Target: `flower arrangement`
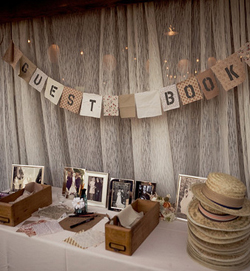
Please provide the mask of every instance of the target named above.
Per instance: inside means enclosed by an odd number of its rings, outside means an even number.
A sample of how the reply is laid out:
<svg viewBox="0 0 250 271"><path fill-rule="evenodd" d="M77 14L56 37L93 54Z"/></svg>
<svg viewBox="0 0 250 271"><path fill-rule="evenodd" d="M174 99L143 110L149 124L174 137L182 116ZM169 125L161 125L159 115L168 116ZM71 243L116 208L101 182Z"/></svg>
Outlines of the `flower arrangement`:
<svg viewBox="0 0 250 271"><path fill-rule="evenodd" d="M83 199L84 198L76 197L75 197L72 202L73 207L75 210L77 212L81 210L85 207L85 203Z"/></svg>
<svg viewBox="0 0 250 271"><path fill-rule="evenodd" d="M151 201L156 201L160 203L160 216L162 220L171 222L175 220L176 219L175 212L175 208L174 204L171 204L169 200L170 200L171 197L170 194L166 195L166 197L164 197L157 195L157 193L154 194L149 196Z"/></svg>

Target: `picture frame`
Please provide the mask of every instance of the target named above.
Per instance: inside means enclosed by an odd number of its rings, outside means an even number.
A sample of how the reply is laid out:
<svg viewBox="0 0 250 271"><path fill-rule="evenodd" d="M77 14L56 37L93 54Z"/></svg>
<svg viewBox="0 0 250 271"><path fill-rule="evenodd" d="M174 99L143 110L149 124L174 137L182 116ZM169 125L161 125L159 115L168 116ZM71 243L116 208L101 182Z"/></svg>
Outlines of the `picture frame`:
<svg viewBox="0 0 250 271"><path fill-rule="evenodd" d="M12 164L12 175L11 182L10 186L12 191L16 191L24 188L26 184L30 183L31 182L36 182L42 184L43 184L44 180L44 166L30 165Z"/></svg>
<svg viewBox="0 0 250 271"><path fill-rule="evenodd" d="M190 202L193 198L193 194L191 190L191 186L196 183L202 183L206 182L207 178L203 177L194 176L182 174L179 174L178 181L178 186L176 200L176 218L182 220L187 221L187 216L188 206Z"/></svg>
<svg viewBox="0 0 250 271"><path fill-rule="evenodd" d="M76 195L80 195L81 193L81 189L84 187L85 183L85 177L86 169L82 168L72 167L64 167L64 178L62 190L62 193L64 193L67 199L68 198L73 199Z"/></svg>
<svg viewBox="0 0 250 271"><path fill-rule="evenodd" d="M111 178L110 182L109 197L108 209L111 210L116 211L120 211L124 209L130 204L131 204L134 199L135 181L131 179Z"/></svg>
<svg viewBox="0 0 250 271"><path fill-rule="evenodd" d="M86 186L83 187L86 188L86 192L87 200L89 205L102 207L106 208L107 204L107 200L108 180L108 173L91 171L86 170L85 180Z"/></svg>
<svg viewBox="0 0 250 271"><path fill-rule="evenodd" d="M143 181L136 181L135 195L135 199L140 198L138 199L150 200L150 195L154 195L156 192L156 183L149 182Z"/></svg>

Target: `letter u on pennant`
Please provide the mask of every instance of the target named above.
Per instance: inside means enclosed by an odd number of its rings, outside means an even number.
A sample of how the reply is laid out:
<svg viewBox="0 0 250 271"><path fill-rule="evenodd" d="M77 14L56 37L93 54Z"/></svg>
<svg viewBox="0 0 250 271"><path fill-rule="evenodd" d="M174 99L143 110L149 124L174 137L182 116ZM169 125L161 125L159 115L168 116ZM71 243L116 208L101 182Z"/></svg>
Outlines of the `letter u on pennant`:
<svg viewBox="0 0 250 271"><path fill-rule="evenodd" d="M40 92L41 92L43 88L48 77L48 76L39 69L37 68L31 78L29 84L33 87Z"/></svg>

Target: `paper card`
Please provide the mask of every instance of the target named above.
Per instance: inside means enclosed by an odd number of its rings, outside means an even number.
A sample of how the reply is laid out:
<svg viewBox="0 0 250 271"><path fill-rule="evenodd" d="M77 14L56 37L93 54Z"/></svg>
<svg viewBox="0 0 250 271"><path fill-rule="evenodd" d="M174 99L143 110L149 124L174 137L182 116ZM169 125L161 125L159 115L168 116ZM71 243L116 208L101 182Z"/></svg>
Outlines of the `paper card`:
<svg viewBox="0 0 250 271"><path fill-rule="evenodd" d="M204 94L207 100L211 99L215 97L219 94L219 89L217 85L216 79L211 69L209 69L197 75L196 77L199 83L200 87Z"/></svg>
<svg viewBox="0 0 250 271"><path fill-rule="evenodd" d="M136 116L136 111L135 98L134 94L124 94L119 96L119 103L120 117L123 118L135 118Z"/></svg>
<svg viewBox="0 0 250 271"><path fill-rule="evenodd" d="M181 100L183 104L184 105L197 101L203 99L202 94L200 90L199 85L195 77L193 76L189 78L188 79L177 84L177 86Z"/></svg>
<svg viewBox="0 0 250 271"><path fill-rule="evenodd" d="M160 95L163 111L166 111L178 108L180 107L178 92L175 84L168 86L161 89L160 90Z"/></svg>
<svg viewBox="0 0 250 271"><path fill-rule="evenodd" d="M244 81L246 77L245 70L245 66L243 62L241 60L237 52L226 58L226 59L216 63L217 64L212 67L211 66L212 72L213 71L220 82L223 88L227 91L235 87L240 84Z"/></svg>
<svg viewBox="0 0 250 271"><path fill-rule="evenodd" d="M64 87L60 103L60 107L68 110L72 112L77 114L78 113L80 108L83 95L83 93L82 92L69 87Z"/></svg>
<svg viewBox="0 0 250 271"><path fill-rule="evenodd" d="M45 92L45 98L49 99L50 101L56 105L57 105L59 101L63 91L64 85L63 85L49 77L48 76Z"/></svg>
<svg viewBox="0 0 250 271"><path fill-rule="evenodd" d="M135 95L135 99L137 111L137 117L140 118L154 117L162 115L161 103L160 98L159 91L146 91L148 92L136 93Z"/></svg>
<svg viewBox="0 0 250 271"><path fill-rule="evenodd" d="M22 57L20 59L20 71L19 76L23 79L28 83L29 83L31 78L37 67L36 66L36 65L31 62L26 56L22 55Z"/></svg>
<svg viewBox="0 0 250 271"><path fill-rule="evenodd" d="M250 42L248 42L237 51L238 55L243 59L245 63L250 66Z"/></svg>
<svg viewBox="0 0 250 271"><path fill-rule="evenodd" d="M93 117L95 118L99 118L101 117L102 103L102 96L100 95L88 93L84 93L81 106L80 115L85 116Z"/></svg>
<svg viewBox="0 0 250 271"><path fill-rule="evenodd" d="M30 85L40 92L41 92L43 88L48 77L48 76L39 69L37 68L33 75L32 76L29 83Z"/></svg>
<svg viewBox="0 0 250 271"><path fill-rule="evenodd" d="M103 97L103 112L104 116L119 116L118 101L118 96L106 95L104 96Z"/></svg>
<svg viewBox="0 0 250 271"><path fill-rule="evenodd" d="M17 63L20 59L22 57L22 53L14 44L12 40L11 41L8 48L5 53L3 57L3 60L11 65L13 69L15 68Z"/></svg>

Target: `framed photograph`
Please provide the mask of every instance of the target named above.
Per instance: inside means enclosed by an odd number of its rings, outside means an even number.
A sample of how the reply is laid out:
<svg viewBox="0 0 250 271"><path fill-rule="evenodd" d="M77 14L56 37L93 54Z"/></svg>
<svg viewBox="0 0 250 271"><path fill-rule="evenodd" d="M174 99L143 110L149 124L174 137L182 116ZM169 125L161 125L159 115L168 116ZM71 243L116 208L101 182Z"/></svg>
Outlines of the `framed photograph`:
<svg viewBox="0 0 250 271"><path fill-rule="evenodd" d="M33 182L37 182L38 183L43 184L44 178L44 166L24 165L16 164L12 164L12 170L11 189L12 191L16 191L20 189L23 189L27 183Z"/></svg>
<svg viewBox="0 0 250 271"><path fill-rule="evenodd" d="M81 191L82 187L83 188L85 180L85 169L72 167L65 167L64 170L64 179L62 191L66 196L67 198L71 198L73 199L77 194L80 195Z"/></svg>
<svg viewBox="0 0 250 271"><path fill-rule="evenodd" d="M150 195L151 195L155 194L156 190L156 183L149 182L137 181L136 181L135 198L135 199L139 198L140 199L150 200Z"/></svg>
<svg viewBox="0 0 250 271"><path fill-rule="evenodd" d="M89 171L87 169L85 178L86 184L87 185L83 187L86 188L86 193L89 206L90 205L98 206L106 208L107 204L107 199L108 179L108 173Z"/></svg>
<svg viewBox="0 0 250 271"><path fill-rule="evenodd" d="M119 211L125 209L128 205L132 203L132 201L134 198L134 189L135 183L134 185L134 180L128 179L121 179L111 178L110 184L109 199L109 204L108 209L116 211Z"/></svg>
<svg viewBox="0 0 250 271"><path fill-rule="evenodd" d="M188 206L193 197L193 194L191 190L191 186L196 183L203 183L205 182L207 178L202 177L179 174L178 187L176 201L176 217L179 219L183 220L187 220L187 216Z"/></svg>

